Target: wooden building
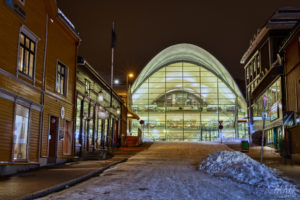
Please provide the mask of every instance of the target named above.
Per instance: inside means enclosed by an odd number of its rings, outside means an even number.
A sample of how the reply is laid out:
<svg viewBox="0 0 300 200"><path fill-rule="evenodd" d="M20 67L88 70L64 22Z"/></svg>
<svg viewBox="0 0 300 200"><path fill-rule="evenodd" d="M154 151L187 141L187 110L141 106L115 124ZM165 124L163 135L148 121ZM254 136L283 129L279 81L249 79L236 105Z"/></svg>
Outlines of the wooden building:
<svg viewBox="0 0 300 200"><path fill-rule="evenodd" d="M286 118L288 123L286 123L287 127L288 137L288 152L293 160L300 163L300 21L297 25L293 30L287 38L281 48L280 52L283 58L283 59L285 86L286 110L288 114Z"/></svg>
<svg viewBox="0 0 300 200"><path fill-rule="evenodd" d="M75 115L75 83L77 59L77 51L80 39L72 24L57 7L56 0L6 0L0 2L0 39L1 43L0 50L0 110L2 114L0 118L0 175L12 174L18 171L49 164L66 161L74 156L73 120Z"/></svg>
<svg viewBox="0 0 300 200"><path fill-rule="evenodd" d="M249 132L254 140L256 135L261 138L263 128L264 96L266 96L266 102L265 125L264 130L266 138L266 143L271 146L277 148L279 144L279 140L285 138L285 118L288 104L285 93L285 80L282 59L278 53L280 46L284 40L300 18L299 8L288 7L277 10L259 31L255 35L249 47L242 57L241 62L244 66L245 71L246 89L247 104L249 123ZM262 142L259 138L257 142Z"/></svg>
<svg viewBox="0 0 300 200"><path fill-rule="evenodd" d="M77 104L75 136L75 149L76 155L84 159L91 159L94 155L94 159L98 159L105 158L106 154L112 150L115 147L121 146L122 140L122 135L121 137L122 130L126 130L126 125L124 128L124 112L128 113L124 105L123 101L110 86L92 67L88 62L81 57L78 57L78 63L76 85L76 99Z"/></svg>

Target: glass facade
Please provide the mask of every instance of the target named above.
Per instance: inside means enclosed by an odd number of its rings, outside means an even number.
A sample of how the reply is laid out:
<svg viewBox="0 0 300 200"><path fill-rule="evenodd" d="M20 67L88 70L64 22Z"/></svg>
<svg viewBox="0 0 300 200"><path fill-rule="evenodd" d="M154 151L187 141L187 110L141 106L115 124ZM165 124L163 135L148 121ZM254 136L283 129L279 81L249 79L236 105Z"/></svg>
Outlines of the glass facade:
<svg viewBox="0 0 300 200"><path fill-rule="evenodd" d="M75 149L76 155L80 155L80 151L87 151L92 152L96 150L108 148L112 148L117 143L113 143L112 136L113 138L113 130L111 126L114 121L118 122L118 118L112 114L118 112L113 110L103 119L99 114L101 106L95 102L87 98L83 98L80 94L77 97L77 102L75 134ZM114 101L115 105L121 106L117 101ZM118 131L117 136L120 135Z"/></svg>
<svg viewBox="0 0 300 200"><path fill-rule="evenodd" d="M141 120L145 120L144 131L144 137L156 140L179 141L210 141L219 137L219 128L218 130L219 121L223 121L223 137L246 137L246 127L245 122L239 123L239 118L245 117L245 110L239 105L240 99L233 91L223 79L204 67L199 65L187 62L175 62L164 66L149 74L132 92L132 110L140 116ZM134 127L138 127L138 124L133 124Z"/></svg>
<svg viewBox="0 0 300 200"><path fill-rule="evenodd" d="M86 61L84 65L78 65L77 75L76 92L77 93L76 108L75 145L76 143L75 154L78 156L85 156L91 152L107 150L113 148L118 145L117 141L121 140L120 135L120 130L118 130L116 141L115 143L113 139L114 134L112 127L114 121L119 122L120 117L120 113L118 113L122 105L122 101L107 83L103 82L103 79L96 75L90 65Z"/></svg>
<svg viewBox="0 0 300 200"><path fill-rule="evenodd" d="M279 122L283 119L282 107L281 98L282 100L281 93L282 95L281 84L281 79L280 77L274 81L271 85L271 86L266 89L263 94L258 97L254 102L253 107L253 115L254 127L254 131L261 130L262 130L263 126L263 121L262 114L264 111L264 102L263 98L265 94L267 96L267 100L266 111L267 115L265 123L266 127L281 126L283 122Z"/></svg>

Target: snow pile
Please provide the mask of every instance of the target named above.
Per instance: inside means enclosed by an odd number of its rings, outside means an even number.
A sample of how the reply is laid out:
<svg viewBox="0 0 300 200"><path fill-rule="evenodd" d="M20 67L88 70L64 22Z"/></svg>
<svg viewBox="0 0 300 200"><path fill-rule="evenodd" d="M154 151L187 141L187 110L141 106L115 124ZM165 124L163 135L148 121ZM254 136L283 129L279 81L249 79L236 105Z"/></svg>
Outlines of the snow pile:
<svg viewBox="0 0 300 200"><path fill-rule="evenodd" d="M145 142L153 142L153 140L149 138L142 138L142 141Z"/></svg>
<svg viewBox="0 0 300 200"><path fill-rule="evenodd" d="M296 195L297 191L296 187L290 183L278 177L275 169L268 168L264 165L259 163L243 153L235 151L220 151L212 154L205 158L200 165L200 170L208 174L220 177L224 177L229 178L240 183L249 184L253 186L257 187L261 189L268 190L268 192L275 193L282 195Z"/></svg>

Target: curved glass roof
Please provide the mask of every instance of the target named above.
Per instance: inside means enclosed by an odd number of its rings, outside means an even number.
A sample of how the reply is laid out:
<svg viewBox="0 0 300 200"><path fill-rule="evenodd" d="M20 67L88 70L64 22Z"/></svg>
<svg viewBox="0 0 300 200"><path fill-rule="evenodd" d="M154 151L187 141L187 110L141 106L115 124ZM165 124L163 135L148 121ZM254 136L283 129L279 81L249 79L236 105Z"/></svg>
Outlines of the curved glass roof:
<svg viewBox="0 0 300 200"><path fill-rule="evenodd" d="M146 79L161 68L167 65L172 63L185 61L186 62L194 63L198 65L202 66L212 72L226 83L233 93L235 93L239 100L239 103L245 110L246 106L245 100L239 88L230 74L227 70L214 56L204 49L192 44L183 43L181 44L177 44L169 47L163 50L158 54L146 65L137 78L132 86L131 91L133 95L135 92Z"/></svg>

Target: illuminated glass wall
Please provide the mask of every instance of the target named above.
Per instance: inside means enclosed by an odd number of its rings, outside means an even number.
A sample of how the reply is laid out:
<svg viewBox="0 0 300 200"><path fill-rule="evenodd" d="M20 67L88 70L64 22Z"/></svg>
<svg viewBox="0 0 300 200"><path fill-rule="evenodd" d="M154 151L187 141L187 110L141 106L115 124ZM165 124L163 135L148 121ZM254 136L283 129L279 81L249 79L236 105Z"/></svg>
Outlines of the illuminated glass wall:
<svg viewBox="0 0 300 200"><path fill-rule="evenodd" d="M179 141L211 141L219 137L218 126L218 121L223 121L224 128L222 132L224 137L246 137L246 122L239 123L239 118L245 117L245 112L239 105L240 100L221 78L216 76L215 74L203 67L198 65L186 62L176 62L163 67L149 75L132 93L132 109L145 121L144 130L144 137L156 140Z"/></svg>
<svg viewBox="0 0 300 200"><path fill-rule="evenodd" d="M264 95L268 96L267 97L267 102L266 109L267 115L265 123L266 127L270 126L271 124L276 122L282 120L283 117L281 99L282 99L281 94L282 94L281 85L281 79L280 77L276 80L275 80L273 84L269 87L254 101L253 106L253 115L254 127L254 131L261 130L262 130L263 126L263 121L262 114L264 111Z"/></svg>

